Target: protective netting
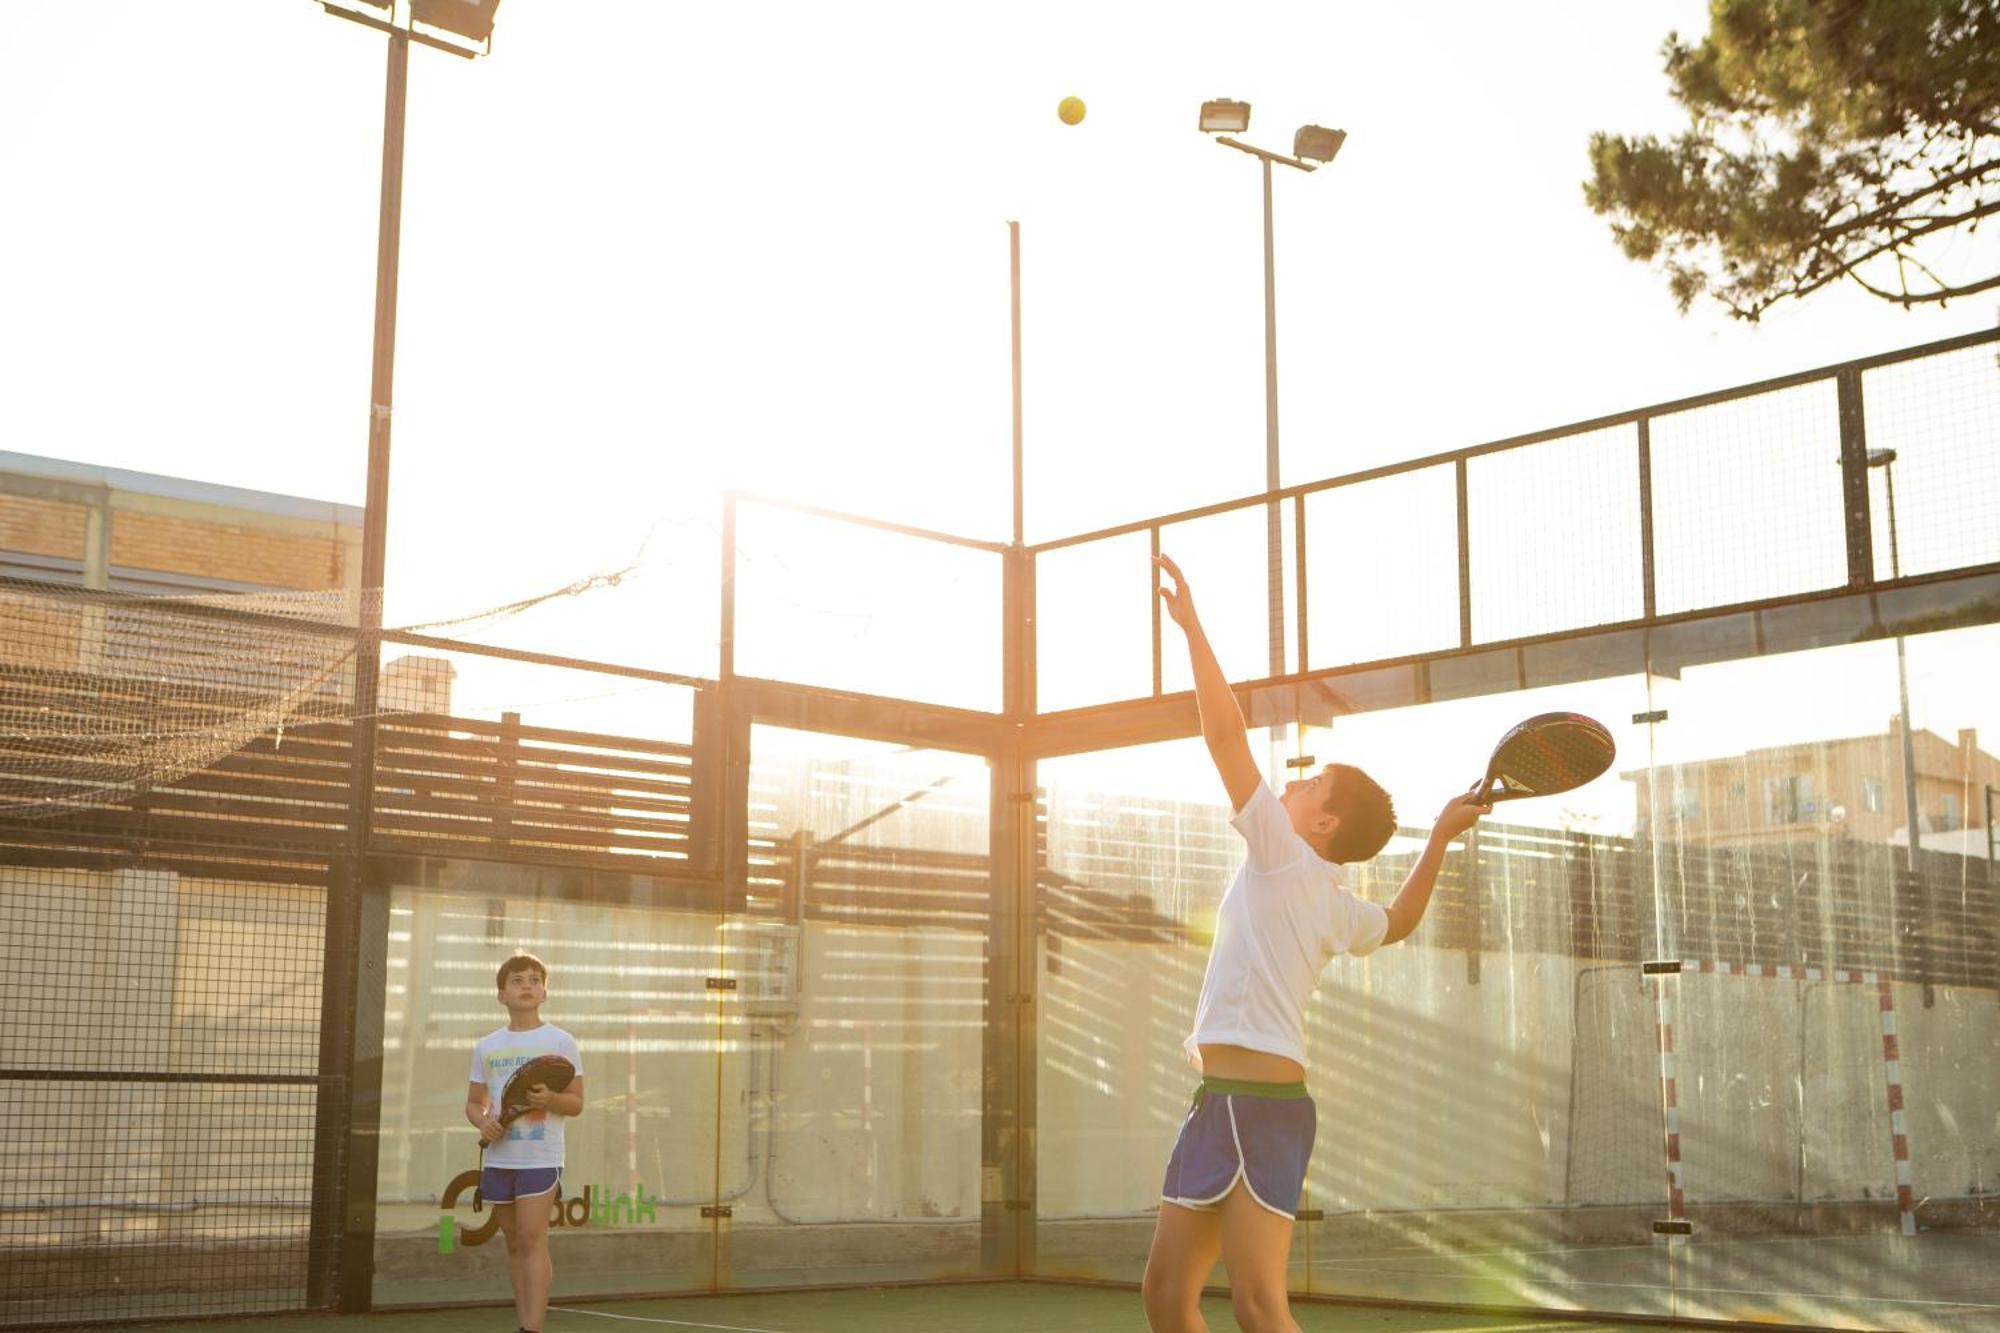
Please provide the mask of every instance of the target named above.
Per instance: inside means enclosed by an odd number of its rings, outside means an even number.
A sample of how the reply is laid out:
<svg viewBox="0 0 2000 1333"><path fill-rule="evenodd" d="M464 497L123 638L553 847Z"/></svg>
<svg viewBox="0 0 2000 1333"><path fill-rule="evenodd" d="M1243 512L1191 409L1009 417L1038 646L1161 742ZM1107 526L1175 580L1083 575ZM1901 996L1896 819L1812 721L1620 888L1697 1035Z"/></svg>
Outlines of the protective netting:
<svg viewBox="0 0 2000 1333"><path fill-rule="evenodd" d="M347 628L359 624L362 594L346 590L167 597L113 596L11 583L0 592L0 818L42 818L115 802L211 764L253 739L303 717L321 720L350 714L358 638Z"/></svg>
<svg viewBox="0 0 2000 1333"><path fill-rule="evenodd" d="M356 668L365 617L379 616L379 593L349 589L139 596L17 581L0 581L0 819L42 819L124 802L218 763L260 737L272 737L281 749L288 729L357 718ZM546 604L615 586L632 571L599 573L504 605L397 628L402 633L506 621ZM424 711L431 702L420 678L385 672L378 691L376 714Z"/></svg>

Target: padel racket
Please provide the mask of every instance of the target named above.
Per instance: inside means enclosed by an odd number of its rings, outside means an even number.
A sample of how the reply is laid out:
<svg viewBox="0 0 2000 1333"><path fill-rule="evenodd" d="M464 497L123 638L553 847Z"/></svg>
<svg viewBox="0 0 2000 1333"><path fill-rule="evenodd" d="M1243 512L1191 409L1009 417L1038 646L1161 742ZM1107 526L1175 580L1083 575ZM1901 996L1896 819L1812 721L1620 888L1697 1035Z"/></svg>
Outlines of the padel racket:
<svg viewBox="0 0 2000 1333"><path fill-rule="evenodd" d="M1538 797L1569 791L1588 783L1608 770L1615 758L1615 743L1607 728L1591 718L1570 712L1552 712L1529 718L1507 731L1494 750L1485 774L1468 803L1482 806L1500 801Z"/></svg>
<svg viewBox="0 0 2000 1333"><path fill-rule="evenodd" d="M528 1091L535 1086L546 1086L551 1093L559 1093L567 1089L575 1075L575 1068L569 1060L560 1056L547 1055L534 1058L516 1069L503 1087L497 1121L503 1131L515 1121L535 1109L528 1102ZM482 1154L487 1144L482 1140L481 1148Z"/></svg>

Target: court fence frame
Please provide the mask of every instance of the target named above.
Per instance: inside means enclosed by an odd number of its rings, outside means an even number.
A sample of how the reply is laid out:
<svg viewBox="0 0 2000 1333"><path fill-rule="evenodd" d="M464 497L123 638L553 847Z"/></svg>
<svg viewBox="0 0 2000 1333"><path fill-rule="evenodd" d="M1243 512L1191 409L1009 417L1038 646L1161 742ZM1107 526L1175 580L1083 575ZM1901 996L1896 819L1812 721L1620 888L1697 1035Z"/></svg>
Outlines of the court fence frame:
<svg viewBox="0 0 2000 1333"><path fill-rule="evenodd" d="M1153 602L1150 691L1050 712L1037 709L1037 575L1043 561L1093 542L1143 537L1153 554L1175 527L1239 510L1288 509L1293 529L1291 671L1239 686L1252 726L1320 726L1340 715L2000 622L2000 543L1992 560L1884 578L1876 564L1863 384L1869 371L2000 345L1998 329L1031 546L989 543L786 504L798 513L990 553L1001 565L1002 700L998 711L951 707L737 673L736 528L741 507L775 502L731 494L723 504L719 674L709 679L415 633L380 632L382 642L540 664L691 691L694 726L685 744L535 727L510 714L495 721L333 704L210 765L60 818L16 818L0 805L0 867L19 872L152 871L244 884L283 883L322 893L319 1044L312 1074L291 1078L315 1096L308 1230L297 1284L267 1308L366 1311L372 1303L390 870L418 858L448 856L646 878L662 898L742 913L775 877L803 886L811 847L761 844L749 809L752 729L777 727L979 755L990 767L982 1066L980 1266L990 1276L1034 1276L1039 950L1054 918L1071 930L1174 932L1172 921L1060 886L1047 867L1038 761L1200 734L1192 694L1164 690L1163 633L1150 581L1129 591ZM1656 570L1652 425L1662 418L1810 385L1831 391L1838 403L1844 579L1749 600L1663 610ZM1625 517L1640 548L1639 614L1502 639L1479 639L1468 515L1478 502L1469 480L1477 461L1612 429L1630 429L1639 509ZM1368 482L1433 469L1450 470L1457 502L1456 642L1398 656L1329 664L1312 655L1306 577L1310 499ZM1991 880L1968 912L1945 922L1936 872L1897 881L1897 931L1865 975L1996 989ZM256 1071L150 1072L56 1060L0 1068L0 1089L88 1078L127 1089L258 1081ZM1506 857L1508 833L1496 829L1440 904L1478 982L1482 857ZM1806 967L1863 974L1859 962L1814 957L1741 957L1720 967L1778 977ZM1637 848L1576 840L1572 860L1534 855L1555 872L1620 856L1642 877L1647 859ZM0 590L81 607L108 604L108 594L9 578ZM52 686L0 664L0 694L28 709ZM1672 1017L1663 1002L1659 1027L1664 1107L1673 1114ZM1896 1136L1902 1230L1913 1230L1905 1133ZM1665 1127L1672 1218L1684 1216L1671 1117ZM287 630L365 641L372 631L352 624L286 625ZM60 1305L0 1315L0 1323L64 1323ZM32 1281L57 1260L15 1257L10 1280ZM97 686L87 669L60 683L71 698ZM1634 966L1656 945L1628 924ZM1885 1002L1884 1059L1895 1065L1893 1015ZM228 610L180 607L178 613L232 622ZM1592 922L1609 906L1580 880Z"/></svg>

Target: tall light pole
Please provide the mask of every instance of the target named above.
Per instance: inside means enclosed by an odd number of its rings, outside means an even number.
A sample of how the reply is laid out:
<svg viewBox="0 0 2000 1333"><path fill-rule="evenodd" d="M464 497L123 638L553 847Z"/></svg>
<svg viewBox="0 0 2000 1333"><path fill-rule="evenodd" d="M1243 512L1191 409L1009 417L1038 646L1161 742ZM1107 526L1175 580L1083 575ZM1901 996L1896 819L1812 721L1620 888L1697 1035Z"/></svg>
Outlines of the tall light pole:
<svg viewBox="0 0 2000 1333"><path fill-rule="evenodd" d="M335 1080L323 1081L318 1095L309 1253L315 1256L308 1278L308 1300L347 1312L370 1309L375 1225L373 1197L379 1127L380 1052L366 1060L354 1034L381 1028L384 998L380 984L361 985L362 957L380 941L364 931L364 902L371 890L370 866L388 502L405 115L409 44L414 42L470 59L489 49L497 0L353 0L366 10L320 0L324 11L388 35L361 583L350 760L352 786L344 871L328 887L319 1067L348 1075L344 1091ZM462 47L440 32L480 44Z"/></svg>
<svg viewBox="0 0 2000 1333"><path fill-rule="evenodd" d="M1908 687L1905 638L1900 633L1895 636L1898 675L1901 742L1908 835L1906 851L1908 868L1913 878L1919 869L1919 807ZM1900 579L1900 559L1893 469L1898 456L1894 449L1872 449L1865 455L1868 469L1882 468L1885 478L1892 579Z"/></svg>
<svg viewBox="0 0 2000 1333"><path fill-rule="evenodd" d="M1922 936L1925 941L1935 919L1930 907L1930 894L1921 877L1920 836L1920 812L1908 687L1905 637L1899 632L1895 637L1898 678L1902 762L1907 825L1906 864L1912 890L1917 894ZM1898 455L1894 449L1870 449L1865 456L1866 468L1884 471L1888 518L1892 579L1900 580L1900 559L1893 469ZM1928 943L1920 943L1919 959L1925 959L1922 989L1923 1006L1928 1009L1935 1004L1935 990L1928 971Z"/></svg>
<svg viewBox="0 0 2000 1333"><path fill-rule="evenodd" d="M1310 173L1335 158L1345 141L1345 132L1312 125L1302 126L1295 134L1293 155L1287 156L1242 142L1231 135L1247 131L1251 109L1247 103L1222 98L1202 104L1199 129L1214 136L1217 143L1259 159L1262 170L1266 433L1266 492L1273 497L1267 504L1267 554L1268 674L1273 678L1287 674L1284 647L1282 508L1275 496L1281 487L1280 474L1272 170L1275 163ZM1281 747L1284 727L1281 723L1273 732L1273 748Z"/></svg>

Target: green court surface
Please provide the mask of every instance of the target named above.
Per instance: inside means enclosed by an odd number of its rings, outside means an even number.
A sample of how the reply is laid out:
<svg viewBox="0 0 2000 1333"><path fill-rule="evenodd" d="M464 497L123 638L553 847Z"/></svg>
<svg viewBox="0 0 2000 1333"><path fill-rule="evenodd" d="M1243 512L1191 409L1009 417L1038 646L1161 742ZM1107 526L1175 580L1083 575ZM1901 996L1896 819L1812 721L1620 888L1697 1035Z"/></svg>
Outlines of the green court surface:
<svg viewBox="0 0 2000 1333"><path fill-rule="evenodd" d="M706 1296L560 1306L551 1310L543 1333L677 1333L950 1333L1146 1333L1146 1324L1136 1290L1034 1283L999 1283ZM1293 1315L1304 1333L1611 1333L1615 1330L1658 1329L1657 1325L1397 1309L1296 1302ZM353 1316L312 1315L208 1322L198 1327L270 1329L273 1333L512 1333L512 1308L485 1307ZM1236 1329L1226 1297L1212 1297L1203 1304L1212 1333ZM164 1331L175 1325L147 1325Z"/></svg>

